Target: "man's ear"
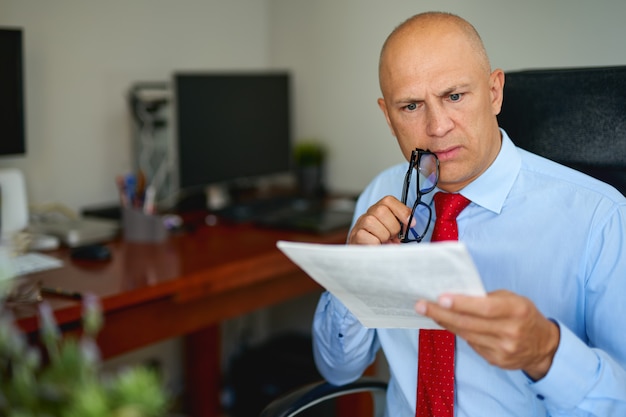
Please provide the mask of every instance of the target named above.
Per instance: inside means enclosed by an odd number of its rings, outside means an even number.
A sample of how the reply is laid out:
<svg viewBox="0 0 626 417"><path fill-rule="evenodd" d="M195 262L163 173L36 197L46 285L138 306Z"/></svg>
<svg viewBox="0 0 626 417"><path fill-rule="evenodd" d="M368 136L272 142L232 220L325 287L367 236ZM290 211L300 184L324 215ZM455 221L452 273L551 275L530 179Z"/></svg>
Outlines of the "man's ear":
<svg viewBox="0 0 626 417"><path fill-rule="evenodd" d="M491 99L492 107L494 115L498 115L500 113L503 100L503 91L505 80L505 75L502 69L496 69L491 73L490 78L490 85Z"/></svg>
<svg viewBox="0 0 626 417"><path fill-rule="evenodd" d="M390 120L387 108L385 103L384 98L379 98L377 101L379 106L382 111L384 115L391 132L391 134L395 137L397 136L396 135Z"/></svg>

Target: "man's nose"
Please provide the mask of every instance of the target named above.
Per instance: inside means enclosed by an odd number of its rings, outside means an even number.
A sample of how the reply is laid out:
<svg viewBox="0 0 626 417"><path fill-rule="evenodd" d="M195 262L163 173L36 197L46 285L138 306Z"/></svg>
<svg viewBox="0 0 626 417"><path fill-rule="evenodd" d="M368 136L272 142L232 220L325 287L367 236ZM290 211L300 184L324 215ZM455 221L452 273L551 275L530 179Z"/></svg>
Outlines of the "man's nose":
<svg viewBox="0 0 626 417"><path fill-rule="evenodd" d="M443 136L451 130L454 126L454 122L448 114L443 106L435 104L427 106L427 134L431 136Z"/></svg>

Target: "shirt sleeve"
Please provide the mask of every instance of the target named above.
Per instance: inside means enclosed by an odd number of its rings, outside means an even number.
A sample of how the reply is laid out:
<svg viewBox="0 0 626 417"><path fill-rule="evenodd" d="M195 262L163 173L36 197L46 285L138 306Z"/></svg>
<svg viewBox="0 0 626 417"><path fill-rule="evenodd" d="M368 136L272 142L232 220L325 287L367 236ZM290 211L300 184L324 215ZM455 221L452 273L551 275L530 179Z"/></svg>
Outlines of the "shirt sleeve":
<svg viewBox="0 0 626 417"><path fill-rule="evenodd" d="M329 382L336 385L342 385L356 380L375 359L376 353L380 347L375 330L364 327L348 309L337 299L326 291L321 297L316 310L313 322L313 350L315 362L322 376Z"/></svg>
<svg viewBox="0 0 626 417"><path fill-rule="evenodd" d="M588 247L590 261L586 264L588 273L585 288L585 299L579 309L584 320L583 331L575 332L560 320L555 320L560 327L560 341L549 372L543 379L531 384L531 388L553 416L567 415L596 416L626 416L626 334L622 320L626 313L626 304L623 299L626 289L626 243L623 230L626 230L626 207L622 204L620 208L599 217L599 221L592 224L594 235Z"/></svg>

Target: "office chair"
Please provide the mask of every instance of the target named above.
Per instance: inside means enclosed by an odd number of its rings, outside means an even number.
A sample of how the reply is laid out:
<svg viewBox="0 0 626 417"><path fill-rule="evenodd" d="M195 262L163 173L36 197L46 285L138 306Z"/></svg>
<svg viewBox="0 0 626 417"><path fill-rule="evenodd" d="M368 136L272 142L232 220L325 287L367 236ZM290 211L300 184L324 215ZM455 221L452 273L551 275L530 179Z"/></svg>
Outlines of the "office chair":
<svg viewBox="0 0 626 417"><path fill-rule="evenodd" d="M502 111L498 117L499 125L505 129L517 146L593 176L614 186L626 196L626 66L612 67L530 70L506 73ZM310 385L276 400L265 408L260 417L284 417L293 416L319 402L331 398L335 398L353 391L374 389L384 398L377 405L377 412L384 409L385 383L369 379L363 379L340 388L326 383Z"/></svg>
<svg viewBox="0 0 626 417"><path fill-rule="evenodd" d="M340 386L336 386L332 385L327 382L320 382L307 385L281 397L275 400L265 407L259 417L325 416L332 415L332 407L321 410L313 407L324 406L324 402L357 393L367 393L371 394L373 402L373 412L375 417L383 416L385 407L385 399L387 383L372 377L362 377L354 382Z"/></svg>
<svg viewBox="0 0 626 417"><path fill-rule="evenodd" d="M506 73L502 111L498 117L499 122L517 146L593 176L614 186L626 196L626 66L611 67L571 68L520 71Z"/></svg>

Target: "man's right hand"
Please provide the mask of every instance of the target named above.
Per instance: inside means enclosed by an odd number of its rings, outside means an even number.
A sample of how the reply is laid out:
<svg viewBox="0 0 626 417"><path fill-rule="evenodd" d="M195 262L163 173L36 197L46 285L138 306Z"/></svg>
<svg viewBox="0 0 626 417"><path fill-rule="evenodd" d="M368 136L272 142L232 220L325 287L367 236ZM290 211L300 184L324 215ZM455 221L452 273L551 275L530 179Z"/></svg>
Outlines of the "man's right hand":
<svg viewBox="0 0 626 417"><path fill-rule="evenodd" d="M401 226L400 221L406 228L406 223L411 213L411 209L405 205L396 198L392 196L386 196L372 206L362 215L357 220L348 237L348 244L354 244L375 245L389 243L400 243L398 235L401 230Z"/></svg>

